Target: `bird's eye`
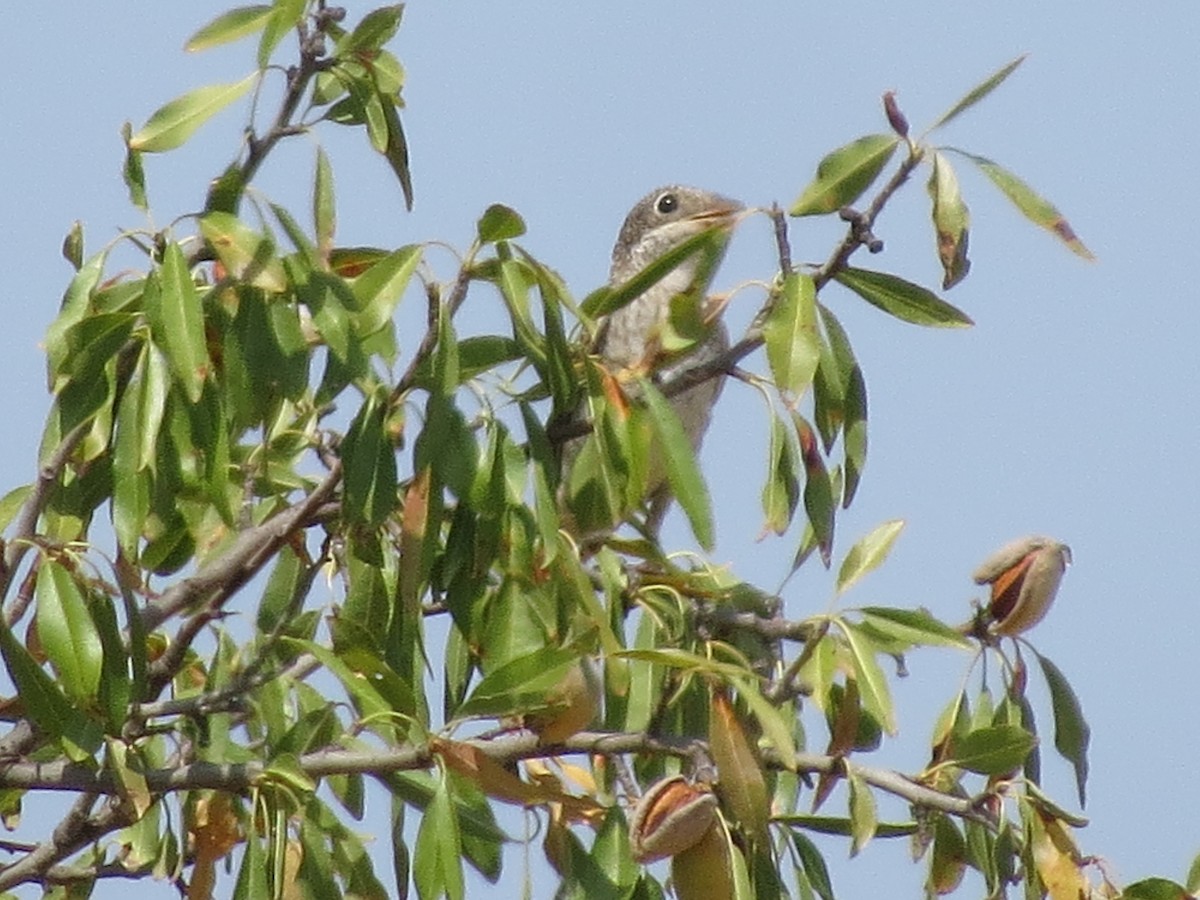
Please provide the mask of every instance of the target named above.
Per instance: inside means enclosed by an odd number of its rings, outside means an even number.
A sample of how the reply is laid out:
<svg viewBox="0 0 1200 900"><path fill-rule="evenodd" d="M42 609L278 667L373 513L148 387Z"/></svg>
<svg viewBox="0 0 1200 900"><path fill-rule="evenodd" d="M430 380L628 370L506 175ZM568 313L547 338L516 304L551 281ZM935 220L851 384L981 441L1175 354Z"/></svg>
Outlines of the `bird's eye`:
<svg viewBox="0 0 1200 900"><path fill-rule="evenodd" d="M668 214L674 211L678 208L678 199L676 195L668 192L661 195L658 199L655 205L656 210L661 214Z"/></svg>

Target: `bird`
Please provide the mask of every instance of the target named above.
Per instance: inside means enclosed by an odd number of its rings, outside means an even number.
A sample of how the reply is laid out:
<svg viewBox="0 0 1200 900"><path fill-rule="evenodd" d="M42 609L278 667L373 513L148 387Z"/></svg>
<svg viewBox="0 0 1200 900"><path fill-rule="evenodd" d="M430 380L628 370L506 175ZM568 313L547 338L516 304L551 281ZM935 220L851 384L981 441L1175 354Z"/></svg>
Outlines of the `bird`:
<svg viewBox="0 0 1200 900"><path fill-rule="evenodd" d="M609 285L618 289L670 251L703 232L713 233L714 241L684 259L654 284L600 321L590 351L618 381L622 375L649 375L654 382L668 383L724 354L729 347L728 331L718 317L723 305L709 302L707 291L731 232L744 208L740 202L707 190L681 185L666 185L648 193L636 203L625 218L612 252ZM693 451L698 451L722 388L723 375L717 375L671 395L669 401L691 443ZM682 295L695 299L705 332L696 343L676 351L664 341L674 299ZM655 535L672 500L664 471L653 453L646 486L647 532ZM564 448L564 476L568 475L581 450L581 439ZM611 529L616 523L604 522L599 530Z"/></svg>

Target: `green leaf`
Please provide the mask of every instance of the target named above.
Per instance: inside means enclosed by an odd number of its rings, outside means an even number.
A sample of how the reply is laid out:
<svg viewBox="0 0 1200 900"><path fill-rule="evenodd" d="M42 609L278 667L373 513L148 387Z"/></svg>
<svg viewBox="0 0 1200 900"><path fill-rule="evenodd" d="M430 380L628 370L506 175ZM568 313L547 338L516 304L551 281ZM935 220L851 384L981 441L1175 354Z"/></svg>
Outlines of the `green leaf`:
<svg viewBox="0 0 1200 900"><path fill-rule="evenodd" d="M128 139L128 146L131 150L143 152L163 152L180 146L188 140L195 131L214 115L246 93L259 77L256 72L238 82L207 86L189 92L169 102L155 111L140 130Z"/></svg>
<svg viewBox="0 0 1200 900"><path fill-rule="evenodd" d="M843 508L849 507L856 492L866 462L867 446L867 399L865 381L844 328L830 309L818 303L818 309L826 333L831 357L836 363L836 373L840 380L841 412L843 435L844 467Z"/></svg>
<svg viewBox="0 0 1200 900"><path fill-rule="evenodd" d="M836 504L833 495L833 485L820 452L816 432L803 416L793 411L792 417L797 436L801 459L805 470L804 503L807 518L824 565L829 567L834 535Z"/></svg>
<svg viewBox="0 0 1200 900"><path fill-rule="evenodd" d="M815 285L810 275L792 272L784 280L779 295L770 307L763 329L766 351L774 382L780 390L791 394L797 400L807 390L815 374L820 357L820 344L817 332Z"/></svg>
<svg viewBox="0 0 1200 900"><path fill-rule="evenodd" d="M778 535L785 533L791 523L800 498L797 455L785 422L772 412L768 457L768 472L762 491L762 505L764 513L764 532L769 530Z"/></svg>
<svg viewBox="0 0 1200 900"><path fill-rule="evenodd" d="M452 900L460 900L464 895L462 864L462 838L450 791L448 775L443 771L432 799L420 821L413 856L413 876L419 897L431 900L444 896Z"/></svg>
<svg viewBox="0 0 1200 900"><path fill-rule="evenodd" d="M1003 67L984 81L971 90L932 125L928 131L932 131L946 124L963 112L980 101L994 90L1016 70L1026 58L1024 54Z"/></svg>
<svg viewBox="0 0 1200 900"><path fill-rule="evenodd" d="M338 361L348 365L352 353L349 305L355 301L352 292L342 279L323 271L311 271L304 282L299 285L298 298L311 313L313 325Z"/></svg>
<svg viewBox="0 0 1200 900"><path fill-rule="evenodd" d="M790 836L797 855L800 860L809 883L821 900L834 900L834 894L830 877L824 858L812 840L796 829L789 829Z"/></svg>
<svg viewBox="0 0 1200 900"><path fill-rule="evenodd" d="M37 610L36 617L39 638L49 660L58 674L60 683L67 694L77 703L88 704L94 700L100 680L103 662L103 649L101 639L83 594L69 570L55 559L43 559L38 571L36 585Z"/></svg>
<svg viewBox="0 0 1200 900"><path fill-rule="evenodd" d="M218 16L193 34L184 45L184 49L189 52L196 52L231 42L253 33L264 27L272 12L271 5L255 5L232 9Z"/></svg>
<svg viewBox="0 0 1200 900"><path fill-rule="evenodd" d="M371 526L381 525L397 505L397 473L395 449L386 432L387 404L385 395L373 393L366 398L342 442L341 451L345 467L343 513L349 523Z"/></svg>
<svg viewBox="0 0 1200 900"><path fill-rule="evenodd" d="M378 721L393 711L392 707L376 687L325 645L313 641L284 636L280 638L281 645L292 648L297 652L306 652L315 657L320 664L336 677L352 700L360 718Z"/></svg>
<svg viewBox="0 0 1200 900"><path fill-rule="evenodd" d="M336 207L333 174L330 162L323 148L318 147L317 152L313 196L313 217L318 251L323 258L327 258L328 254L331 249L336 228Z"/></svg>
<svg viewBox="0 0 1200 900"><path fill-rule="evenodd" d="M834 276L837 281L857 294L872 305L903 321L918 325L934 327L966 327L975 324L968 316L927 289L890 274L849 267L841 271Z"/></svg>
<svg viewBox="0 0 1200 900"><path fill-rule="evenodd" d="M102 734L78 707L68 700L54 680L33 658L25 647L16 639L4 618L0 615L0 653L29 717L38 728L46 734L62 741L64 750L71 759L77 762L87 761L102 742Z"/></svg>
<svg viewBox="0 0 1200 900"><path fill-rule="evenodd" d="M683 510L698 542L706 550L711 550L714 542L714 527L709 493L698 464L692 444L673 408L667 400L648 379L640 378L639 382L658 440L658 449L662 452L668 480L673 495Z"/></svg>
<svg viewBox="0 0 1200 900"><path fill-rule="evenodd" d="M481 679L466 701L455 712L456 718L480 717L499 717L520 712L530 712L544 705L548 694L560 683L567 672L579 665L580 651L549 646L518 657L496 668Z"/></svg>
<svg viewBox="0 0 1200 900"><path fill-rule="evenodd" d="M943 289L948 290L965 278L971 268L967 255L970 217L968 208L962 198L957 178L945 155L935 151L931 175L926 187L933 203L931 213L935 231L938 256L944 270Z"/></svg>
<svg viewBox="0 0 1200 900"><path fill-rule="evenodd" d="M146 193L144 169L140 152L128 146L132 135L131 123L127 122L123 125L122 136L127 146L127 151L122 173L124 182L128 191L130 202L136 207L144 212L148 210L148 202Z"/></svg>
<svg viewBox="0 0 1200 900"><path fill-rule="evenodd" d="M284 292L288 287L282 265L276 256L275 245L269 238L245 225L235 216L226 212L214 211L205 214L199 221L199 227L202 235L210 244L229 275L271 292Z"/></svg>
<svg viewBox="0 0 1200 900"><path fill-rule="evenodd" d="M746 704L759 724L763 737L774 746L775 752L785 768L792 769L796 750L791 728L780 707L773 704L764 697L756 683L746 680L736 683L739 695Z"/></svg>
<svg viewBox="0 0 1200 900"><path fill-rule="evenodd" d="M270 17L266 24L258 47L257 62L259 69L265 69L269 62L271 55L282 39L298 25L302 18L308 5L308 0L274 0Z"/></svg>
<svg viewBox="0 0 1200 900"><path fill-rule="evenodd" d="M584 316L595 319L610 314L627 305L692 257L699 255L702 261L698 266L698 272L712 272L728 244L729 232L721 228L712 228L694 235L671 248L627 281L618 286L607 285L592 292L580 303L580 310Z"/></svg>
<svg viewBox="0 0 1200 900"><path fill-rule="evenodd" d="M1189 869L1186 881L1186 886L1187 890L1190 894L1194 894L1200 891L1200 853L1193 860Z"/></svg>
<svg viewBox="0 0 1200 900"><path fill-rule="evenodd" d="M954 740L949 757L944 761L948 764L986 775L1004 775L1019 768L1037 743L1036 737L1017 725L1000 725L976 729Z"/></svg>
<svg viewBox="0 0 1200 900"><path fill-rule="evenodd" d="M1084 717L1078 698L1061 670L1048 658L1034 651L1046 679L1051 698L1055 724L1055 746L1060 755L1074 766L1078 794L1081 806L1086 806L1086 785L1088 770L1087 752L1090 741L1090 728Z"/></svg>
<svg viewBox="0 0 1200 900"><path fill-rule="evenodd" d="M939 621L923 609L911 610L882 607L864 607L860 609L867 624L894 640L913 646L943 646L972 648L971 641L954 629Z"/></svg>
<svg viewBox="0 0 1200 900"><path fill-rule="evenodd" d="M144 300L156 342L162 349L172 370L192 404L199 401L212 365L207 349L201 300L181 249L177 243L171 241L164 250L159 280L147 277Z"/></svg>
<svg viewBox="0 0 1200 900"><path fill-rule="evenodd" d="M1150 877L1125 886L1120 895L1121 900L1191 900L1191 893L1175 882L1159 877Z"/></svg>
<svg viewBox="0 0 1200 900"><path fill-rule="evenodd" d="M399 115L396 101L389 96L382 103L382 118L386 133L386 140L382 148L383 155L396 176L401 186L407 210L412 211L414 194L410 168L408 144Z"/></svg>
<svg viewBox="0 0 1200 900"><path fill-rule="evenodd" d="M929 896L941 896L952 892L957 889L961 882L967 865L967 846L962 834L949 816L939 814L933 822L934 844L927 884Z"/></svg>
<svg viewBox="0 0 1200 900"><path fill-rule="evenodd" d="M876 646L859 626L838 618L837 623L844 634L863 707L877 719L890 736L897 732L894 710L886 677L876 658Z"/></svg>
<svg viewBox="0 0 1200 900"><path fill-rule="evenodd" d="M861 370L856 364L851 372L844 403L844 454L845 460L844 471L843 508L849 508L855 495L865 467L868 444L868 423L867 392L864 377Z"/></svg>
<svg viewBox="0 0 1200 900"><path fill-rule="evenodd" d="M847 766L847 777L849 797L849 815L852 841L850 853L852 857L857 855L875 835L878 827L878 821L874 794L864 780L851 766Z"/></svg>
<svg viewBox="0 0 1200 900"><path fill-rule="evenodd" d="M493 243L518 237L526 233L526 227L525 222L517 212L509 207L499 204L493 204L487 208L478 221L477 226L478 239L482 243Z"/></svg>
<svg viewBox="0 0 1200 900"><path fill-rule="evenodd" d="M844 817L804 814L774 815L771 821L789 826L803 828L817 833L840 836L850 836L852 832L850 820ZM874 836L880 838L909 837L918 831L916 822L897 823L883 822L877 824Z"/></svg>
<svg viewBox="0 0 1200 900"><path fill-rule="evenodd" d="M799 216L831 213L855 202L875 180L891 158L900 139L895 135L875 134L862 137L826 155L818 165L816 175L789 210L790 215Z"/></svg>
<svg viewBox="0 0 1200 900"><path fill-rule="evenodd" d="M956 148L948 147L944 150L956 153L969 159L1000 189L1025 217L1035 224L1049 231L1065 243L1072 252L1085 259L1091 260L1095 258L1091 251L1079 240L1071 226L1056 207L1037 193L1025 182L1013 173L991 160Z"/></svg>
<svg viewBox="0 0 1200 900"><path fill-rule="evenodd" d="M378 50L394 36L398 29L405 4L395 4L374 9L362 18L350 34L341 40L338 47L338 57L344 57L362 53L368 55Z"/></svg>
<svg viewBox="0 0 1200 900"><path fill-rule="evenodd" d="M837 581L837 592L842 595L861 578L878 567L884 562L905 525L904 520L890 520L879 525L853 545L845 557L839 570Z"/></svg>
<svg viewBox="0 0 1200 900"><path fill-rule="evenodd" d="M422 248L418 245L407 245L392 252L375 263L355 278L351 289L359 305L353 317L357 332L364 337L374 333L389 323L399 302L423 256ZM466 356L466 351L460 349L460 355Z"/></svg>
<svg viewBox="0 0 1200 900"><path fill-rule="evenodd" d="M23 485L12 489L0 498L0 532L6 530L18 512L24 505L32 491L32 485Z"/></svg>

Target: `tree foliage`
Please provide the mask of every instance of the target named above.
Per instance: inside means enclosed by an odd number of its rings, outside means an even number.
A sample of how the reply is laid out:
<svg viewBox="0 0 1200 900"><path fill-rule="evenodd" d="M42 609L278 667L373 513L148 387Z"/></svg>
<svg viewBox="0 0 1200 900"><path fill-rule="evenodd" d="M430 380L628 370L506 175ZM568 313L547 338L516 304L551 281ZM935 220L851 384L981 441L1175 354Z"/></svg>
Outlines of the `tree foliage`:
<svg viewBox="0 0 1200 900"><path fill-rule="evenodd" d="M794 566L837 563L838 595L884 562L904 523L889 521L835 555L836 512L852 502L867 463L867 379L823 293L841 287L900 320L929 327L969 327L971 319L933 290L850 261L883 248L872 229L891 197L924 167L944 290L967 276L969 216L951 159L975 164L1027 217L1086 258L1088 252L1053 205L988 157L932 143L933 132L994 91L1021 63L1016 59L967 94L917 139L892 95L884 95L885 129L827 153L789 211L794 216L840 214L847 230L821 266L794 266L782 209L755 210L774 222L778 262L754 322L721 358L637 390L586 352L599 320L692 254L718 252L703 234L624 285L604 285L579 300L551 267L518 244L526 225L514 209L487 207L450 278L433 275L424 246L348 247L338 242L334 159L316 149L309 210L285 209L254 189L254 178L279 142L340 127L360 130L413 202L401 98L405 71L391 49L403 7L382 7L353 22L318 0L278 0L226 12L191 36L189 51L252 37L259 43L251 75L185 93L127 132L124 177L133 206L149 211L148 155L175 150L222 110L242 109L247 137L228 166L216 167L203 209L89 251L77 227L63 246L76 271L45 341L52 401L34 480L5 496L0 649L10 681L0 780L6 824L43 790L74 796L63 822L0 868L0 887L67 884L81 897L98 878L140 876L170 879L191 897L208 896L223 865L237 871L233 896L464 896L464 865L498 881L509 834L497 822L495 803L527 809L564 897L833 897L834 886L812 833L845 835L853 855L875 840L906 838L927 867L929 893L951 893L973 868L990 896L1117 896L1118 890L1075 842L1082 820L1041 789L1042 734L1026 690L1031 654L1050 691L1054 749L1072 764L1083 804L1089 734L1078 699L1059 668L993 619L1003 590L1044 613L1058 585L1032 544L991 575L993 603L959 630L918 609L840 608L787 619L778 595L694 554L676 555L642 524L649 457L663 457L671 486L701 546L711 539L711 508L693 452L664 399L748 360L763 359L765 371L740 374L762 393L769 437L768 475L761 492L764 531L794 538ZM925 770L902 774L870 761L896 723L891 672L917 647L969 652L972 670L939 717ZM391 801L393 872L380 873L355 827L368 803ZM512 329L482 334L461 319L468 293L498 298ZM567 513L598 505L627 526L592 543L571 532ZM425 304L427 329L400 342L393 317L399 303ZM568 485L559 463L566 440L583 441L574 466L589 477ZM141 271L109 270L117 244L144 254ZM877 796L900 797L910 812L899 822L879 819ZM1128 887L1126 896L1166 896L1175 886L1157 880Z"/></svg>

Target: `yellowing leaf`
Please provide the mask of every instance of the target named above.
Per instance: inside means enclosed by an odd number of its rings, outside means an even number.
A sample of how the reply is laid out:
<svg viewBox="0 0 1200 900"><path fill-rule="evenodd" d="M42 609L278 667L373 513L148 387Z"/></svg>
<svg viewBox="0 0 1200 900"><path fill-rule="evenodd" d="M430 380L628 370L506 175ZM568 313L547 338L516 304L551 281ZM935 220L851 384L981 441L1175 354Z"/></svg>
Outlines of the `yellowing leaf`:
<svg viewBox="0 0 1200 900"><path fill-rule="evenodd" d="M845 557L839 570L837 581L837 592L842 595L861 578L881 565L887 557L905 525L904 520L890 520L879 525L853 545Z"/></svg>
<svg viewBox="0 0 1200 900"><path fill-rule="evenodd" d="M961 196L957 178L945 156L939 152L935 152L932 172L927 186L932 202L932 217L935 229L938 255L944 271L942 288L947 291L967 276L971 263L967 257L970 218L968 208Z"/></svg>
<svg viewBox="0 0 1200 900"><path fill-rule="evenodd" d="M206 86L187 93L169 102L155 111L140 130L129 138L128 145L131 150L146 152L161 152L173 149L185 143L198 128L214 115L246 93L258 77L256 72L238 82Z"/></svg>
<svg viewBox="0 0 1200 900"><path fill-rule="evenodd" d="M271 15L272 9L271 5L255 5L231 9L217 17L192 35L184 45L185 51L196 52L237 40L262 28Z"/></svg>
<svg viewBox="0 0 1200 900"><path fill-rule="evenodd" d="M741 826L756 839L766 842L769 806L764 775L750 741L733 705L723 691L714 689L710 711L709 734L710 749L719 774L718 792Z"/></svg>
<svg viewBox="0 0 1200 900"><path fill-rule="evenodd" d="M282 292L288 288L282 265L276 256L275 246L270 239L241 222L236 216L226 212L214 211L203 216L199 223L201 234L209 242L221 263L230 275L272 292Z"/></svg>
<svg viewBox="0 0 1200 900"><path fill-rule="evenodd" d="M1065 243L1072 252L1087 260L1094 260L1094 255L1079 239L1070 225L1054 205L1034 191L1027 183L1011 172L990 159L953 148L944 148L969 159L1001 190L1023 215L1035 224L1049 231Z"/></svg>

